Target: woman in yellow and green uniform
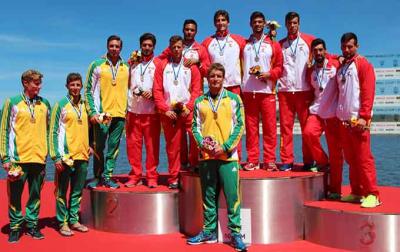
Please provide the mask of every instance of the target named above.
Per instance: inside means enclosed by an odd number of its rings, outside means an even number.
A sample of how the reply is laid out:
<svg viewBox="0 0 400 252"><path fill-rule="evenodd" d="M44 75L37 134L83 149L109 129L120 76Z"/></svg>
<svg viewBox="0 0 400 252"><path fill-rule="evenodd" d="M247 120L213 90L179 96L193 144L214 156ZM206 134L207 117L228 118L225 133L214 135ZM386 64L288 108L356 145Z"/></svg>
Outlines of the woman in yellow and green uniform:
<svg viewBox="0 0 400 252"><path fill-rule="evenodd" d="M69 226L73 229L82 232L87 232L88 228L80 223L78 215L83 188L86 180L89 155L88 118L84 101L81 99L82 79L80 74L76 73L70 73L67 77L67 83L68 95L55 104L51 114L49 142L50 148L50 154L55 163L56 171L55 176L56 216L60 226L59 232L65 236L72 236L73 232ZM70 185L70 190L69 201L67 201L67 192Z"/></svg>
<svg viewBox="0 0 400 252"><path fill-rule="evenodd" d="M0 125L0 156L5 170L11 172L18 169L22 169L18 176L8 176L7 187L9 202L9 209L8 209L10 224L9 242L13 243L19 240L23 222L25 221L27 229L26 233L36 239L43 239L44 237L38 228L38 219L40 207L40 193L43 183L45 175L45 163L48 152L47 138L48 134L48 119L50 112L50 106L47 100L39 96L39 94L42 84L42 74L35 70L27 70L22 75L21 80L24 89L22 93L16 96L7 99L3 106ZM25 218L22 214L21 207L21 197L26 179L28 180L29 192L29 196L25 210Z"/></svg>

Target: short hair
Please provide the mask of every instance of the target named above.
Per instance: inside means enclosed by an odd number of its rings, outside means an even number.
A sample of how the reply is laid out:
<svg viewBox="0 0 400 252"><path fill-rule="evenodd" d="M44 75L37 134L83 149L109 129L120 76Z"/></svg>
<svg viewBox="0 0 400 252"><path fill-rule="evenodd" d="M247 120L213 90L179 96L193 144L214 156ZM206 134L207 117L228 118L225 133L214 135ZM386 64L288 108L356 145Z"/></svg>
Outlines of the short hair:
<svg viewBox="0 0 400 252"><path fill-rule="evenodd" d="M174 44L179 41L183 41L183 38L181 36L177 35L172 35L174 36L171 36L169 40L169 44L170 46Z"/></svg>
<svg viewBox="0 0 400 252"><path fill-rule="evenodd" d="M213 65L212 63L208 69L207 73L207 77L209 76L212 71L217 70L221 71L223 73L223 77L225 77L225 69L223 65L219 63L213 63Z"/></svg>
<svg viewBox="0 0 400 252"><path fill-rule="evenodd" d="M358 45L358 39L355 33L351 32L347 32L349 33L344 33L341 38L341 42L342 44L347 42L351 40L352 39L354 39L355 45Z"/></svg>
<svg viewBox="0 0 400 252"><path fill-rule="evenodd" d="M218 17L218 16L222 16L221 15L226 18L227 21L230 22L229 13L225 10L217 10L214 15L214 22L215 24Z"/></svg>
<svg viewBox="0 0 400 252"><path fill-rule="evenodd" d="M140 45L146 40L151 40L153 44L154 47L156 44L156 38L154 34L150 33L145 33L143 34L142 34L139 40L140 41Z"/></svg>
<svg viewBox="0 0 400 252"><path fill-rule="evenodd" d="M317 38L313 40L311 44L311 48L314 48L318 45L322 44L323 47L326 51L326 44L324 40L320 38Z"/></svg>
<svg viewBox="0 0 400 252"><path fill-rule="evenodd" d="M34 76L38 76L40 80L43 76L43 74L38 71L33 69L29 69L22 73L21 78L21 83L23 83L25 81L30 81L34 79Z"/></svg>
<svg viewBox="0 0 400 252"><path fill-rule="evenodd" d="M110 42L110 41L115 40L120 41L121 48L122 48L123 42L121 38L117 35L112 35L108 37L107 42L107 48L108 46Z"/></svg>
<svg viewBox="0 0 400 252"><path fill-rule="evenodd" d="M82 83L82 78L80 74L78 73L70 73L67 75L66 82L67 86L70 82L78 80Z"/></svg>
<svg viewBox="0 0 400 252"><path fill-rule="evenodd" d="M298 13L293 11L292 12L288 12L285 17L285 23L286 23L291 20L297 17L298 19L299 24L300 22L300 17Z"/></svg>
<svg viewBox="0 0 400 252"><path fill-rule="evenodd" d="M188 19L184 20L183 26L183 30L187 24L191 24L195 25L197 31L197 26L198 26L196 21L192 19Z"/></svg>
<svg viewBox="0 0 400 252"><path fill-rule="evenodd" d="M251 14L250 18L250 22L251 22L255 19L258 18L262 18L265 22L265 17L263 13L259 11L255 11Z"/></svg>

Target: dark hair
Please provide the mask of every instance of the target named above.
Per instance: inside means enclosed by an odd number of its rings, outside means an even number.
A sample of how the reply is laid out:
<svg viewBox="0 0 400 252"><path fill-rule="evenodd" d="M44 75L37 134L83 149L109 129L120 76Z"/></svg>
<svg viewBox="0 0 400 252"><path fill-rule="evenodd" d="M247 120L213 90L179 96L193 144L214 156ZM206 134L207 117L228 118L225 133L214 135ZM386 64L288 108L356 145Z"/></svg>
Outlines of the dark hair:
<svg viewBox="0 0 400 252"><path fill-rule="evenodd" d="M181 36L177 35L172 35L174 36L171 36L169 40L169 44L170 46L174 44L179 41L183 41L183 38Z"/></svg>
<svg viewBox="0 0 400 252"><path fill-rule="evenodd" d="M140 46L143 42L143 41L147 40L151 40L153 44L154 47L156 44L156 39L155 35L154 35L151 33L145 33L143 34L142 34L139 40L140 42Z"/></svg>
<svg viewBox="0 0 400 252"><path fill-rule="evenodd" d="M107 42L107 48L108 46L110 42L110 41L115 40L120 41L121 48L122 48L123 42L121 38L119 36L115 35L112 35L108 37Z"/></svg>
<svg viewBox="0 0 400 252"><path fill-rule="evenodd" d="M263 13L258 11L255 11L251 14L250 19L250 23L256 18L262 18L265 22L265 17Z"/></svg>
<svg viewBox="0 0 400 252"><path fill-rule="evenodd" d="M318 45L322 44L324 49L326 50L326 44L324 40L320 38L316 38L318 39L314 39L311 44L311 48L314 48Z"/></svg>
<svg viewBox="0 0 400 252"><path fill-rule="evenodd" d="M69 83L73 81L80 80L81 84L82 82L82 78L80 74L78 73L70 73L67 75L66 82L67 86Z"/></svg>
<svg viewBox="0 0 400 252"><path fill-rule="evenodd" d="M286 23L291 20L297 17L298 19L299 24L300 22L300 17L298 13L296 12L288 12L285 17L285 23Z"/></svg>
<svg viewBox="0 0 400 252"><path fill-rule="evenodd" d="M184 21L183 26L183 30L187 24L191 24L195 25L197 31L197 22L195 20L191 19L187 19L185 20Z"/></svg>
<svg viewBox="0 0 400 252"><path fill-rule="evenodd" d="M223 73L223 77L225 77L225 69L223 65L219 63L215 63L211 64L207 71L207 75L208 77L213 70L218 70L222 72Z"/></svg>
<svg viewBox="0 0 400 252"><path fill-rule="evenodd" d="M230 22L229 15L229 13L225 10L219 10L215 12L214 17L214 24L216 23L216 19L221 15L226 18L227 21Z"/></svg>
<svg viewBox="0 0 400 252"><path fill-rule="evenodd" d="M341 38L341 42L342 44L347 42L351 40L351 39L355 39L354 40L355 45L358 45L358 39L355 33L351 32L347 32L349 33L344 33Z"/></svg>

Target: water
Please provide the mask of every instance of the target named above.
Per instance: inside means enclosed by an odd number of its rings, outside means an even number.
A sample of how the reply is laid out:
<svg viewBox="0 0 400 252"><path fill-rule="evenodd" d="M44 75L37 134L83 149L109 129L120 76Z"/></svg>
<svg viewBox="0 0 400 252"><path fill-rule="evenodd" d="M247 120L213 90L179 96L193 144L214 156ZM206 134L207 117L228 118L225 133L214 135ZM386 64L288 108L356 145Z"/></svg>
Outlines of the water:
<svg viewBox="0 0 400 252"><path fill-rule="evenodd" d="M378 183L380 185L393 186L400 186L400 135L371 135L371 146L375 159L377 169ZM131 170L126 155L126 143L125 138L122 138L120 146L120 153L117 161L117 165L114 174L126 174ZM160 164L158 168L158 172L167 172L167 159L165 149L165 142L162 135L160 146ZM296 158L295 157L296 162L302 162L301 141L301 137L295 134L294 139L295 152ZM46 180L54 180L54 167L53 163L50 159L46 168ZM348 184L348 168L346 164L343 170L344 170L344 184ZM90 160L88 178L93 177L92 164ZM0 178L5 178L6 174L4 170L1 168ZM246 157L244 138L243 141L243 157ZM323 139L323 145L326 151L326 144ZM277 156L279 161L279 151L277 147ZM143 152L143 161L145 156L145 151ZM260 144L260 150L262 149L261 142Z"/></svg>

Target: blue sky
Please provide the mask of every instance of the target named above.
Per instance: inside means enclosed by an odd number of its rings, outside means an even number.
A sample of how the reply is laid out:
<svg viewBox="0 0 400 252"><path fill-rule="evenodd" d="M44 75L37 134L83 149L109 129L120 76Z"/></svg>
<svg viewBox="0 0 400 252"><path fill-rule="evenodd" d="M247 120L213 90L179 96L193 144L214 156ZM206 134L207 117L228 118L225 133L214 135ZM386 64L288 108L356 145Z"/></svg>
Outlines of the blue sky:
<svg viewBox="0 0 400 252"><path fill-rule="evenodd" d="M181 34L182 23L185 18L194 18L199 23L197 40L201 41L215 31L213 24L213 14L218 9L226 9L231 15L230 29L232 33L240 34L246 37L250 34L249 17L252 11L258 10L263 12L267 18L276 20L283 25L285 14L289 11L298 11L301 16L301 31L326 39L328 48L331 52L339 53L339 38L344 32L353 31L359 36L361 54L400 54L400 48L400 16L397 12L400 8L400 0L376 1L371 0L357 1L342 0L332 1L315 0L295 1L286 0L266 1L129 1L122 0L118 1L51 1L37 0L35 1L3 1L0 13L0 43L1 47L0 76L0 103L3 104L5 98L21 91L20 76L23 71L29 68L36 68L44 74L44 83L41 95L47 98L53 103L66 93L64 85L66 75L70 72L78 72L85 76L87 68L91 61L104 54L106 38L112 34L119 34L124 39L123 57L126 58L132 50L138 48L138 37L145 32L153 32L157 37L156 53L167 46L168 38L174 34ZM287 32L283 26L278 32L278 38L282 38Z"/></svg>

